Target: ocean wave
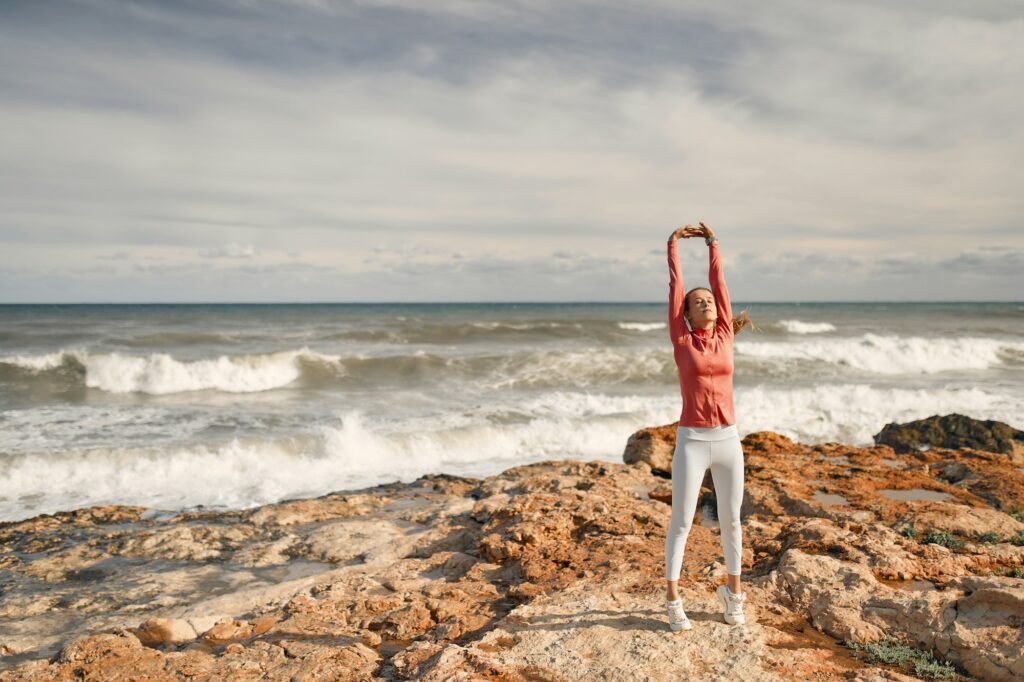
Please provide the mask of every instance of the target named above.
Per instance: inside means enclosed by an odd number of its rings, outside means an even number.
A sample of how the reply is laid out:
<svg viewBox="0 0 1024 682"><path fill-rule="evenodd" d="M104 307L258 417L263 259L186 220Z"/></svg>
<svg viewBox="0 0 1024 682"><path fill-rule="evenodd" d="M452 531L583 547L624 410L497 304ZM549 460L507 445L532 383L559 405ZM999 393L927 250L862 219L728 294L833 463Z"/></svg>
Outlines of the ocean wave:
<svg viewBox="0 0 1024 682"><path fill-rule="evenodd" d="M566 323L546 321L515 323L502 321L483 321L468 323L468 326L478 328L490 330L512 330L519 331L541 329L569 328L576 329L580 329L583 325L579 323ZM455 325L456 328L464 325Z"/></svg>
<svg viewBox="0 0 1024 682"><path fill-rule="evenodd" d="M245 508L291 498L321 495L333 491L361 488L395 480L409 482L426 473L443 472L474 476L491 475L530 459L620 457L623 444L639 423L637 416L612 415L599 419L567 415L550 415L515 424L492 424L485 421L433 419L429 429L406 423L401 430L370 423L359 412L350 412L332 424L321 425L305 436L276 439L237 439L220 445L149 448L114 448L7 456L0 478L0 519L15 520L39 514L98 504L133 504L160 509L183 509L201 505L216 508Z"/></svg>
<svg viewBox="0 0 1024 682"><path fill-rule="evenodd" d="M322 338L327 341L352 341L397 344L444 344L486 342L509 340L518 342L572 339L600 332L602 326L606 328L608 323L531 321L518 322L500 321L478 321L431 323L406 321L394 327L374 329L355 329L332 331Z"/></svg>
<svg viewBox="0 0 1024 682"><path fill-rule="evenodd" d="M77 351L58 351L39 355L17 355L0 357L0 365L5 365L9 367L36 372L55 369L63 365L75 363L81 364L81 358L85 354Z"/></svg>
<svg viewBox="0 0 1024 682"><path fill-rule="evenodd" d="M848 367L867 372L885 375L934 373L952 370L988 369L1002 365L1014 354L1024 350L1024 342L991 338L945 337L936 338L887 336L869 333L859 337L831 339L809 339L796 342L773 342L735 341L736 353L750 358L803 360Z"/></svg>
<svg viewBox="0 0 1024 682"><path fill-rule="evenodd" d="M627 330L645 332L666 328L666 323L662 322L647 323L637 322L618 322L617 326L622 329Z"/></svg>
<svg viewBox="0 0 1024 682"><path fill-rule="evenodd" d="M784 328L787 332L794 334L808 334L821 333L835 330L836 328L833 324L826 322L806 322L799 320L794 319L790 320L781 320L777 323Z"/></svg>
<svg viewBox="0 0 1024 682"><path fill-rule="evenodd" d="M121 346L139 348L166 348L170 346L200 346L210 344L225 344L238 342L239 337L235 335L220 333L190 332L159 332L124 338L109 338L106 342Z"/></svg>
<svg viewBox="0 0 1024 682"><path fill-rule="evenodd" d="M512 356L494 357L488 372L480 375L489 387L497 389L520 388L543 388L631 385L650 385L663 384L675 377L675 366L671 349L619 349L603 347L582 349L542 351Z"/></svg>
<svg viewBox="0 0 1024 682"><path fill-rule="evenodd" d="M80 351L64 351L38 356L9 356L0 358L0 380L9 379L13 371L19 380L53 380L45 373L58 370L67 388L83 386L113 393L140 393L159 395L205 390L233 393L248 393L289 387L369 387L408 386L417 382L460 381L491 388L576 386L662 383L674 376L671 349L649 349L597 348L532 350L516 353L465 355L447 357L421 349L408 354L339 356L303 349L196 360L181 360L164 353L136 356L114 353L91 354Z"/></svg>
<svg viewBox="0 0 1024 682"><path fill-rule="evenodd" d="M312 364L343 372L338 362L341 357L321 354L303 348L265 354L228 356L190 361L176 359L165 353L156 353L143 357L112 353L89 354L82 351L62 351L36 356L8 356L0 358L1 378L12 371L20 373L38 373L56 370L68 370L72 381L83 381L85 386L113 393L141 393L160 395L203 390L214 390L232 393L249 393L279 388L294 382L302 373L303 367Z"/></svg>
<svg viewBox="0 0 1024 682"><path fill-rule="evenodd" d="M27 395L63 396L71 400L84 399L86 388L113 393L164 395L197 391L252 393L286 388L385 390L443 385L476 390L597 388L617 386L674 386L677 372L668 343L654 346L527 347L517 351L444 354L421 348L411 352L382 355L321 353L305 347L272 352L185 360L166 353L138 355L67 350L45 354L0 356L0 384ZM896 376L1020 366L1024 363L1024 342L994 338L904 337L869 334L851 338L803 338L799 341L735 341L737 378L747 381L770 380L790 376L852 379L867 374Z"/></svg>
<svg viewBox="0 0 1024 682"><path fill-rule="evenodd" d="M743 433L765 430L775 431L804 443L839 442L862 446L873 445L873 436L889 422L903 423L939 414L959 413L978 419L993 419L1005 422L1016 428L1024 428L1021 418L1024 408L1021 398L1014 395L975 388L949 389L922 388L918 389L882 388L860 383L838 383L792 388L760 386L740 389L735 392L735 405L739 430Z"/></svg>
<svg viewBox="0 0 1024 682"><path fill-rule="evenodd" d="M295 437L248 437L215 444L76 449L4 455L0 476L0 518L11 520L94 504L136 504L157 509L179 509L196 507L244 508L286 499L360 488L395 480L410 481L428 472L484 477L532 461L567 458L619 461L628 436L641 427L674 423L681 407L678 394L618 395L580 391L553 391L521 400L394 421L380 414L370 419L357 411L344 412L329 421L313 424ZM996 419L1021 429L1021 398L980 389L887 389L854 382L792 388L760 386L736 389L736 411L740 436L768 429L805 443L842 442L866 447L885 424L956 412L980 419Z"/></svg>

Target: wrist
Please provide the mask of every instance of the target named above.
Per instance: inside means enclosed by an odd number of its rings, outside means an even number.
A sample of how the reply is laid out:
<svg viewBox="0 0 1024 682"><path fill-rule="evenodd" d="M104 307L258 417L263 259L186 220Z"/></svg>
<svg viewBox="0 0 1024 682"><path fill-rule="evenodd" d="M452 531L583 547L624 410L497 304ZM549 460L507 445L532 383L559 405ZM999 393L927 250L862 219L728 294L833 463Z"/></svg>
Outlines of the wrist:
<svg viewBox="0 0 1024 682"><path fill-rule="evenodd" d="M710 236L705 238L705 240L706 244L710 246L713 242L717 241L717 237L713 235Z"/></svg>

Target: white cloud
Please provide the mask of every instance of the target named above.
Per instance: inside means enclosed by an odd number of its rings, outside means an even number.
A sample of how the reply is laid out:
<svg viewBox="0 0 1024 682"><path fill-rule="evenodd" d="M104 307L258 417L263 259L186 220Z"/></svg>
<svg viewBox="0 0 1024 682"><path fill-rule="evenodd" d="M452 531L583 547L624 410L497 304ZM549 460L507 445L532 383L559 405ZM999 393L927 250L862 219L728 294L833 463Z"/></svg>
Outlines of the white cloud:
<svg viewBox="0 0 1024 682"><path fill-rule="evenodd" d="M976 278L1007 276L1020 260L1024 142L1019 85L1024 69L1020 16L1007 16L1005 3L976 3L954 16L926 3L644 3L442 3L427 7L408 2L229 4L206 15L162 5L123 8L96 0L86 5L111 23L73 26L28 18L0 30L0 125L19 134L0 137L1 266L27 265L40 275L63 266L62 255L42 243L127 249L167 248L167 273L199 254L210 261L240 259L273 269L277 253L351 274L352 297L376 296L384 290L365 273L402 262L423 279L397 292L464 292L426 278L454 278L452 264L516 278L473 288L479 298L534 289L529 277L578 277L588 286L558 279L566 294L615 298L625 291L614 280L585 274L612 267L623 253L649 253L657 264L666 235L679 223L704 220L716 228L735 263L779 282L802 269L832 279L853 275L936 277L939 265ZM999 240L1008 253L958 252L966 236ZM646 285L630 292L648 300ZM265 40L285 32L294 40Z"/></svg>
<svg viewBox="0 0 1024 682"><path fill-rule="evenodd" d="M231 243L219 247L202 250L198 254L204 258L221 258L244 259L251 259L258 253L252 244L243 244Z"/></svg>

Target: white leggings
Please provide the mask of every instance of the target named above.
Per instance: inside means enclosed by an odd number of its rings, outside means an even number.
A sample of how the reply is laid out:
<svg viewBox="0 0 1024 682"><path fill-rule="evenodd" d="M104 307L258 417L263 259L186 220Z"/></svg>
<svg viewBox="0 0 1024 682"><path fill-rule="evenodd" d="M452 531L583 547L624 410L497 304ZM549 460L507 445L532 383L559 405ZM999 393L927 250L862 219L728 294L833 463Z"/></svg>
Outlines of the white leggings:
<svg viewBox="0 0 1024 682"><path fill-rule="evenodd" d="M677 438L672 464L672 506L670 526L665 543L666 580L679 580L683 562L684 550L695 514L700 487L706 472L710 467L716 496L718 517L727 573L738 576L741 572L742 540L740 513L744 487L744 458L737 427L733 425L708 428L677 426Z"/></svg>

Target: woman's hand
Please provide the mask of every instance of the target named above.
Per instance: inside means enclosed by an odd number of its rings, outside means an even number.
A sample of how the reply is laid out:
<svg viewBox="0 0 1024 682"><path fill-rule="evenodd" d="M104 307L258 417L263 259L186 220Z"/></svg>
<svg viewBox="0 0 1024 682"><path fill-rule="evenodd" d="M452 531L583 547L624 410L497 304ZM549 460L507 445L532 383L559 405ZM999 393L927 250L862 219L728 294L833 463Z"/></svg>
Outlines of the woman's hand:
<svg viewBox="0 0 1024 682"><path fill-rule="evenodd" d="M715 236L710 227L699 221L700 228L690 224L688 224L674 231L673 238L680 238L701 237L707 239Z"/></svg>
<svg viewBox="0 0 1024 682"><path fill-rule="evenodd" d="M672 237L673 239L687 238L698 235L696 231L700 229L690 224L688 224L683 227L677 229L673 232Z"/></svg>

